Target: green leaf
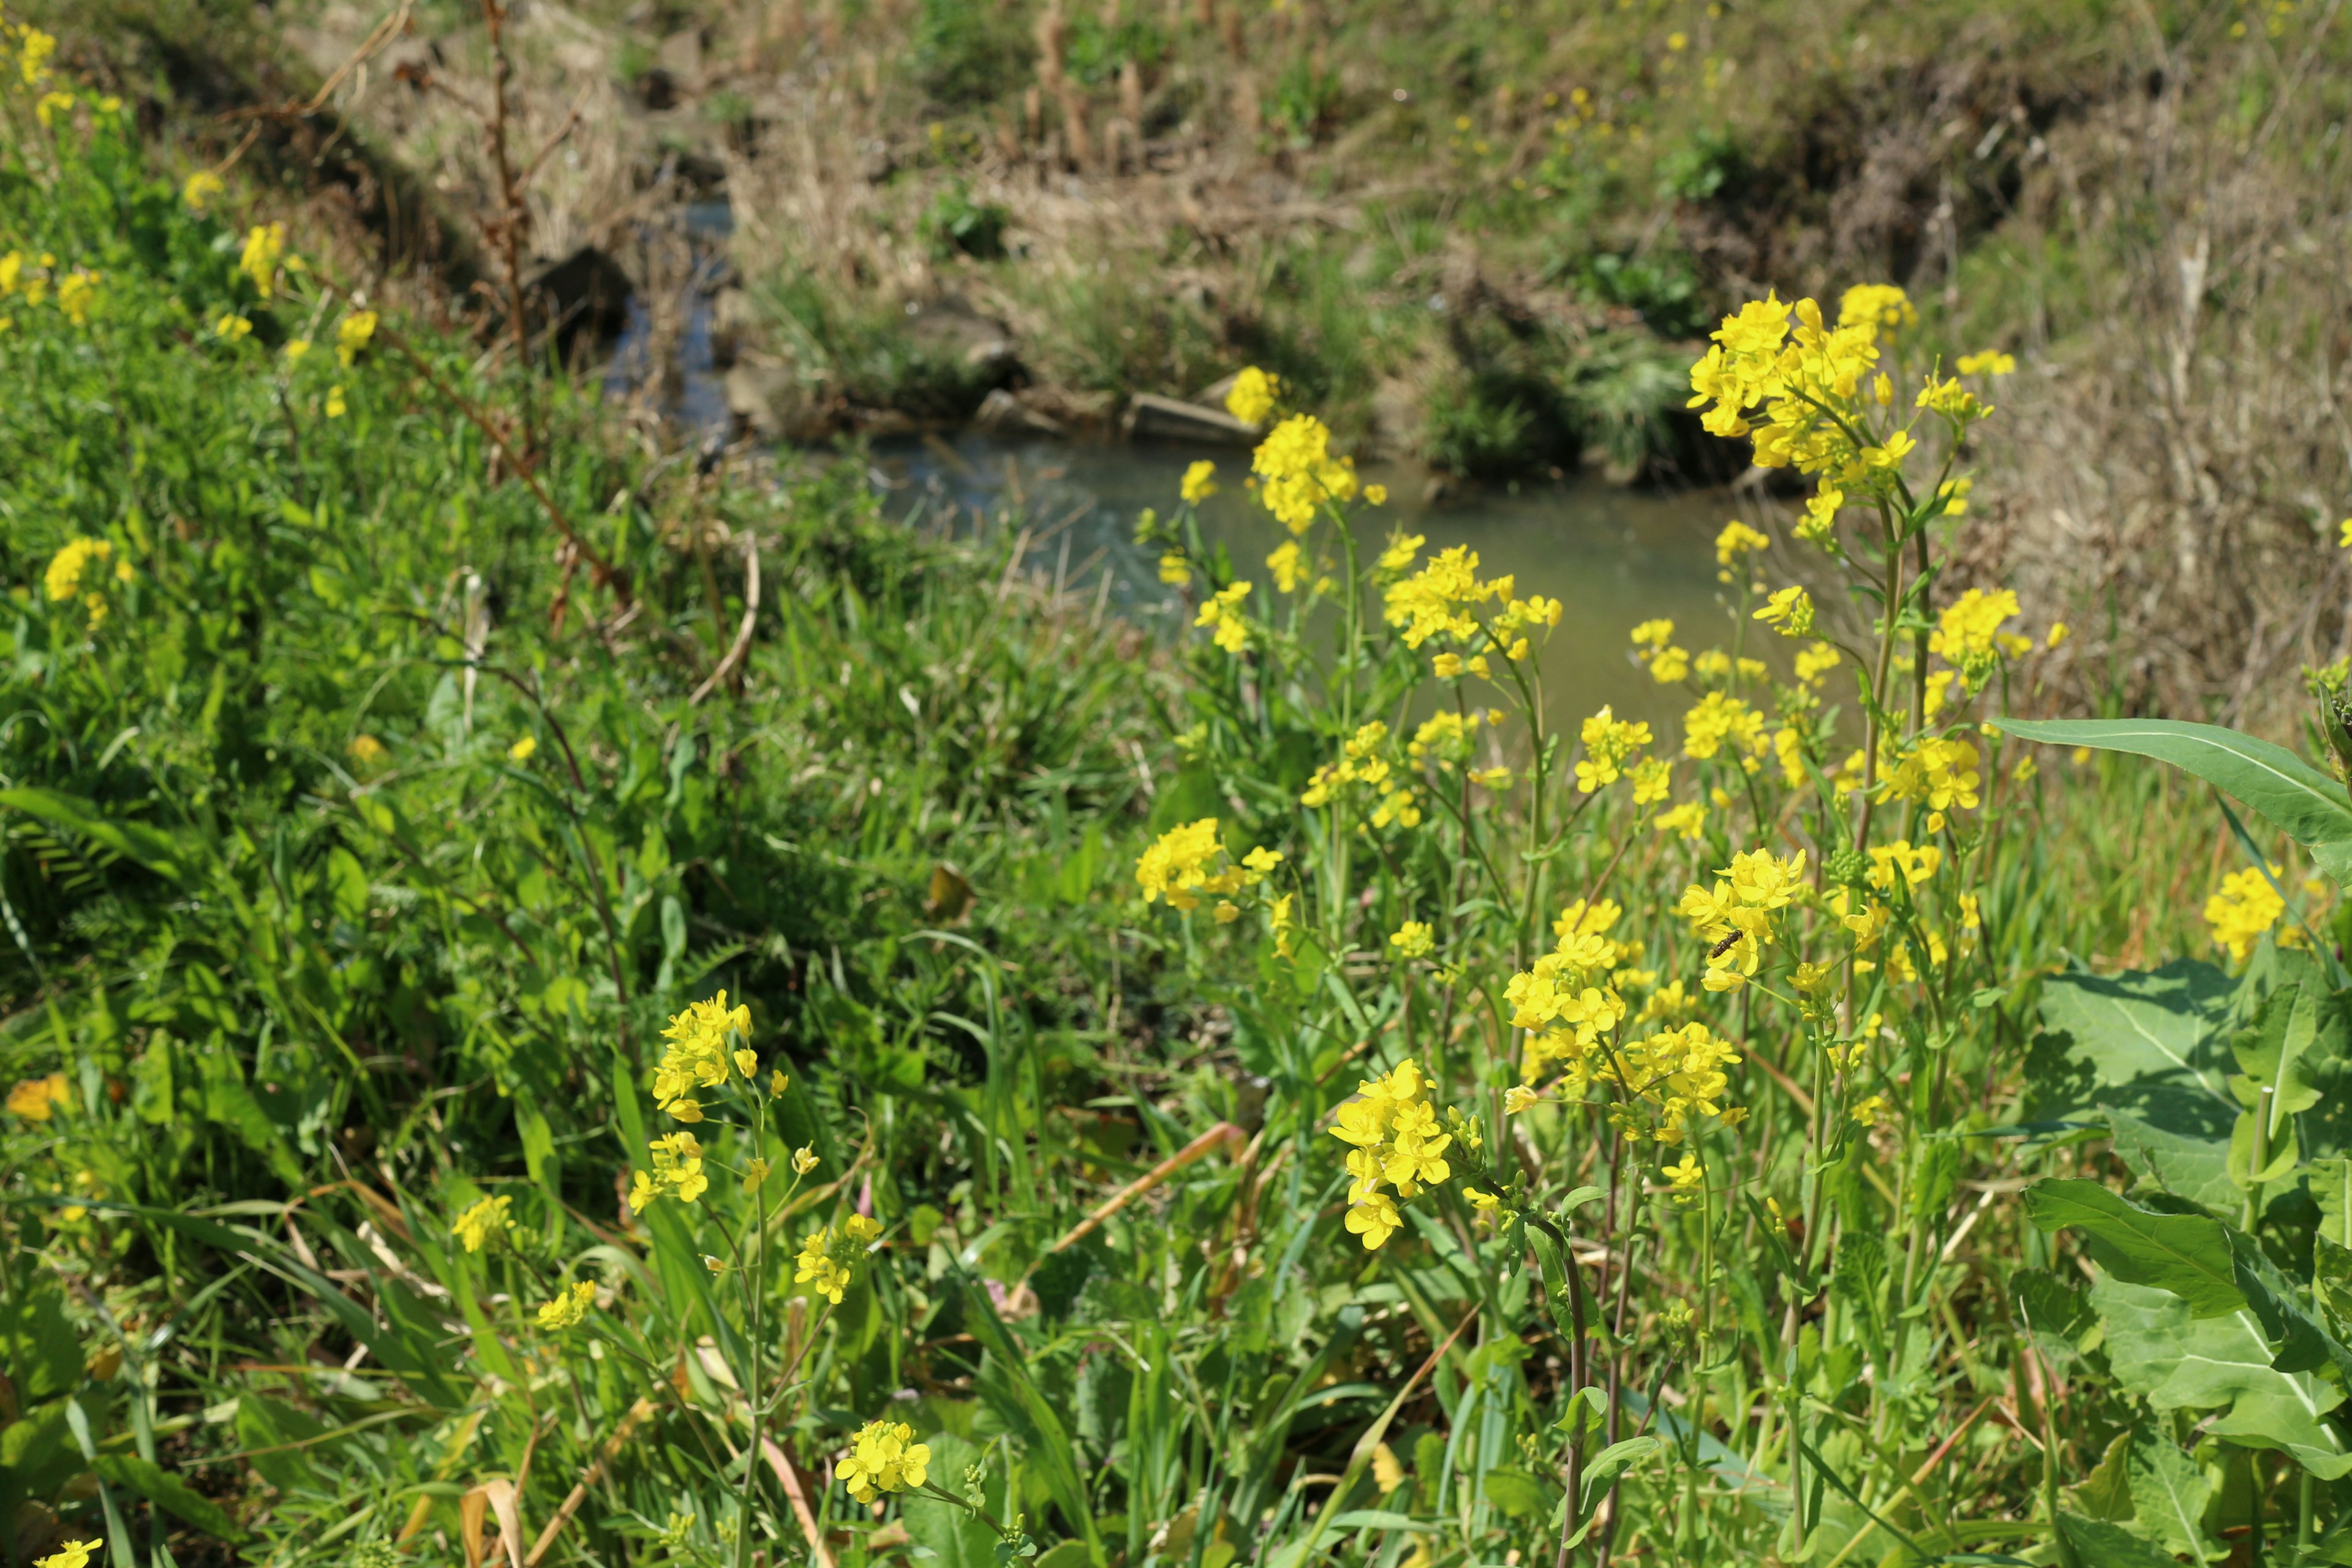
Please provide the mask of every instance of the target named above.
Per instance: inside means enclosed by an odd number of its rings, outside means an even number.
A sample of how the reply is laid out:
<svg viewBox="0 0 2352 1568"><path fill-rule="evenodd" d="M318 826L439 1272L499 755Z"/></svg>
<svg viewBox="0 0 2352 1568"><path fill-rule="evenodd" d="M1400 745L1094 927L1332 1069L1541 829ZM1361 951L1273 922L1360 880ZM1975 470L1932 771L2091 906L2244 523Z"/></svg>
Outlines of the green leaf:
<svg viewBox="0 0 2352 1568"><path fill-rule="evenodd" d="M1588 1516L1601 1493L1623 1469L1662 1449L1663 1444L1655 1436L1643 1436L1611 1444L1596 1456L1583 1477L1580 1512Z"/></svg>
<svg viewBox="0 0 2352 1568"><path fill-rule="evenodd" d="M2092 1300L2105 1325L2105 1347L2117 1384L2159 1413L2179 1408L2227 1411L2206 1429L2244 1446L2283 1450L2324 1479L2352 1473L2352 1454L2324 1417L2343 1400L2343 1391L2308 1373L2284 1373L2273 1369L2271 1344L2251 1310L2241 1310L2208 1319L2192 1318L2187 1302L2167 1291L2107 1276L2093 1286Z"/></svg>
<svg viewBox="0 0 2352 1568"><path fill-rule="evenodd" d="M2340 783L2282 747L2217 726L2161 720L2079 721L2028 721L2004 719L1994 721L2004 731L2039 743L2121 751L2167 762L2237 797L2276 825L2310 851L2321 869L2341 885L2352 880L2352 801Z"/></svg>
<svg viewBox="0 0 2352 1568"><path fill-rule="evenodd" d="M1341 1531L1361 1529L1370 1529L1423 1533L1436 1533L1444 1528L1435 1523L1412 1519L1409 1516L1383 1510L1358 1510L1345 1511L1336 1516L1331 1522L1331 1529ZM1494 1475L1501 1472L1489 1472L1489 1484Z"/></svg>
<svg viewBox="0 0 2352 1568"><path fill-rule="evenodd" d="M1065 1424L1030 1374L1025 1354L997 1312L988 1292L976 1279L963 1277L966 1326L993 1359L997 1372L1010 1383L1020 1410L1034 1429L1040 1452L1036 1454L1056 1503L1083 1535L1092 1553L1100 1552L1100 1540L1078 1462Z"/></svg>
<svg viewBox="0 0 2352 1568"><path fill-rule="evenodd" d="M109 817L97 805L82 798L43 788L26 787L0 790L0 808L16 809L79 835L171 880L183 880L187 876L195 857L171 836L142 823Z"/></svg>
<svg viewBox="0 0 2352 1568"><path fill-rule="evenodd" d="M0 1368L13 1383L18 1399L26 1407L70 1392L81 1383L85 1360L71 1325L65 1313L62 1292L45 1282L11 1299L0 1299Z"/></svg>
<svg viewBox="0 0 2352 1568"><path fill-rule="evenodd" d="M2179 959L2154 971L2137 971L2112 976L2074 973L2049 976L2042 982L2042 1019L2045 1030L2066 1037L2054 1043L2075 1081L2066 1085L2081 1097L2057 1111L2101 1101L2139 1107L2154 1089L2198 1091L2220 1104L2235 1108L2226 1086L2228 1063L2221 1035L2235 986L2227 975L2210 964ZM2036 1106L2036 1115L2053 1113L2051 1106Z"/></svg>
<svg viewBox="0 0 2352 1568"><path fill-rule="evenodd" d="M1548 1517L1558 1502L1558 1489L1515 1467L1496 1467L1487 1472L1481 1486L1487 1501L1514 1520L1526 1521Z"/></svg>
<svg viewBox="0 0 2352 1568"><path fill-rule="evenodd" d="M2059 1527L2081 1568L2179 1568L2174 1557L2130 1532L2121 1525L2063 1511L2059 1515Z"/></svg>
<svg viewBox="0 0 2352 1568"><path fill-rule="evenodd" d="M2081 1353L2081 1343L2096 1321L2084 1291L2067 1284L2047 1270L2028 1268L2014 1270L2010 1284L2025 1327L2038 1350L2060 1366L2071 1365Z"/></svg>
<svg viewBox="0 0 2352 1568"><path fill-rule="evenodd" d="M227 1511L193 1489L176 1476L133 1454L101 1455L94 1467L105 1479L136 1492L152 1503L205 1533L236 1546L250 1538Z"/></svg>
<svg viewBox="0 0 2352 1568"><path fill-rule="evenodd" d="M2221 1222L2204 1216L2155 1214L2128 1202L2096 1182L2044 1178L2026 1191L2027 1217L2043 1232L2077 1227L2092 1238L2093 1256L2116 1279L2135 1284L2158 1286L2183 1299L2195 1317L2205 1318L2239 1310L2245 1304L2228 1237Z"/></svg>
<svg viewBox="0 0 2352 1568"><path fill-rule="evenodd" d="M939 1555L939 1568L986 1568L994 1562L995 1532L962 1508L922 1494L908 1494L902 1503L902 1519L909 1536L919 1545ZM930 1450L929 1469L942 1486L952 1490L961 1486L964 1470L980 1458L980 1448L952 1433L942 1432L923 1439Z"/></svg>
<svg viewBox="0 0 2352 1568"><path fill-rule="evenodd" d="M2337 1342L2304 1305L2299 1292L2281 1273L2252 1238L2232 1228L2230 1237L2240 1287L2265 1333L2281 1346L2272 1364L2282 1373L2308 1372L2333 1365L2339 1382L2352 1386L2352 1352Z"/></svg>
<svg viewBox="0 0 2352 1568"><path fill-rule="evenodd" d="M2205 1559L2221 1553L2207 1547L2202 1521L2213 1490L2211 1482L2189 1455L2147 1427L2135 1430L2129 1447L2127 1479L2137 1523L2168 1552Z"/></svg>

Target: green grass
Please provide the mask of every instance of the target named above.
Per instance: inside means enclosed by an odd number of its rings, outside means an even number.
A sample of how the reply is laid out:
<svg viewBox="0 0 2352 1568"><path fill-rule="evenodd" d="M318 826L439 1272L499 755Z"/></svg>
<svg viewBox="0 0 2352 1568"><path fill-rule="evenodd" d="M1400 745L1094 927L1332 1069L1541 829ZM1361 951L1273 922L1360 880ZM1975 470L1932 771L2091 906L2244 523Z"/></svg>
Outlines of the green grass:
<svg viewBox="0 0 2352 1568"><path fill-rule="evenodd" d="M638 455L573 391L536 387L543 502L448 393L522 445L522 384L472 344L390 319L345 367L331 348L351 305L317 269L258 290L236 263L248 218L189 214L110 115L39 133L9 94L0 246L103 276L87 323L16 294L0 342L0 570L12 586L0 690L0 1072L21 1085L1 1136L0 1479L15 1562L96 1537L111 1568L457 1561L483 1547L510 1486L526 1548L560 1518L550 1564L783 1563L996 1562L997 1537L936 1497L862 1509L826 1472L864 1422L900 1419L1052 1568L1552 1561L1565 1468L1601 1458L1571 1372L1602 1363L1616 1438L1666 1408L1617 1485L1619 1561L1787 1562L1791 1475L1839 1479L1805 1496L1813 1561L1905 1561L1891 1534L2051 1561L2053 1512L2159 1523L2096 1465L2119 1436L2201 1488L2200 1541L2263 1507L2274 1539L2298 1523L2290 1463L2131 1395L2071 1285L2084 1255L2029 1227L2006 1194L2042 1173L2125 1175L2103 1142L1993 1131L2055 1110L2042 1005L2053 975L2208 952L2196 909L2238 857L2204 796L2150 766L2053 753L1988 801L1982 934L1917 993L1890 999L1864 1086L1895 1102L1893 1142L1820 1141L1775 1073L1827 1096L1822 1051L1751 993L1703 1015L1744 1049L1734 1096L1753 1119L1703 1130L1732 1210L1676 1208L1591 1103L1495 1118L1515 1040L1500 990L1560 900L1605 883L1658 968L1696 976L1705 959L1673 902L1740 849L1828 841L1818 796L1724 761L1678 763L1682 796L1711 803L1700 842L1654 835L1618 792L1547 849L1507 795L1481 836L1336 833L1297 795L1364 712L1404 713L1429 659L1376 628L1344 665L1323 659L1330 610L1284 622L1261 582L1247 664L1194 639L1171 651L1034 587L1005 541L952 549L882 522L854 461L700 475ZM1491 1131L1622 1292L1604 1334L1569 1327L1526 1231L1477 1231L1455 1183L1412 1209L1413 1229L1370 1255L1340 1227L1345 1179L1327 1123L1356 1079L1416 1050ZM1139 904L1133 868L1151 835L1204 816L1280 851L1310 917L1286 959L1255 902L1231 925ZM720 1075L745 1123L656 1121L646 1100L668 1018L721 988L748 1006L756 1076ZM695 1203L621 1201L652 1133L698 1125L717 1177ZM857 1213L887 1228L832 1306L790 1279L793 1250ZM2254 1232L2283 1268L2311 1260L2324 1197L2316 1164L2282 1178ZM1386 933L1409 916L1438 923L1457 973L1392 958ZM46 574L76 539L110 552L73 597L50 599ZM506 1199L514 1230L469 1254L453 1221L487 1197ZM550 1331L533 1312L566 1280L597 1287L588 1323ZM1765 1200L1819 1221L1794 1259L1766 1244ZM2053 1466L2033 1452L2051 1357L2066 1376ZM1337 281L1302 268L1299 317L1339 331ZM1980 1420L1927 1482L1907 1479L1987 1399L2028 1430ZM2266 945L2246 976L2241 1022L2293 971ZM627 586L562 563L555 513ZM1669 1310L1697 1300L1713 1315L1705 1357ZM1165 1161L1161 1179L1083 1235L1080 1223ZM734 1178L756 1156L780 1173L754 1195ZM815 1169L778 1202L795 1150ZM2344 1516L2331 1483L2305 1517Z"/></svg>

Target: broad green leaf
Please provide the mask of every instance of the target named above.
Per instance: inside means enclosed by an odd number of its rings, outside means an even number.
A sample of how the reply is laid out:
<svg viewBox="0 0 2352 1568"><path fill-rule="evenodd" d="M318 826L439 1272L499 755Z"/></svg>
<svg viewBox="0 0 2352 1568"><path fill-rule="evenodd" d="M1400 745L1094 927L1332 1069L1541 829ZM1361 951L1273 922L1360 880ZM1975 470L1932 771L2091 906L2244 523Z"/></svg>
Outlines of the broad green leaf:
<svg viewBox="0 0 2352 1568"><path fill-rule="evenodd" d="M2322 1213L2321 1235L2341 1247L2352 1247L2352 1158L2336 1158L2314 1162L2307 1173L2309 1188Z"/></svg>
<svg viewBox="0 0 2352 1568"><path fill-rule="evenodd" d="M2127 1464L2128 1485L2137 1523L2168 1552L2207 1559L2221 1553L2208 1549L2202 1521L2213 1490L2212 1484L2193 1458L2169 1440L2145 1427L2133 1433Z"/></svg>
<svg viewBox="0 0 2352 1568"><path fill-rule="evenodd" d="M1583 1478L1580 1512L1588 1515L1601 1491L1624 1469L1660 1450L1663 1445L1655 1436L1641 1436L1610 1445L1595 1457Z"/></svg>
<svg viewBox="0 0 2352 1568"><path fill-rule="evenodd" d="M2060 1366L2069 1366L2080 1356L2082 1340L2096 1324L2084 1290L2074 1287L2044 1269L2019 1268L2011 1275L2011 1287L2023 1322L2038 1350Z"/></svg>
<svg viewBox="0 0 2352 1568"><path fill-rule="evenodd" d="M2237 1207L2243 1194L2231 1173L2231 1121L2217 1103L2200 1094L2193 1101L2184 1095L2172 1106L2151 1108L2157 1121L2118 1105L2102 1107L2109 1121L2116 1153L2128 1167L2165 1191L2210 1210L2226 1211ZM2203 1136L2193 1128L2217 1128L2221 1136Z"/></svg>
<svg viewBox="0 0 2352 1568"><path fill-rule="evenodd" d="M85 1361L72 1327L65 1313L63 1293L44 1280L9 1299L0 1299L0 1371L10 1379L17 1398L26 1407L70 1392L81 1383Z"/></svg>
<svg viewBox="0 0 2352 1568"><path fill-rule="evenodd" d="M1524 1521L1548 1517L1558 1500L1558 1489L1515 1467L1496 1467L1487 1472L1482 1484L1486 1500L1510 1518Z"/></svg>
<svg viewBox="0 0 2352 1568"><path fill-rule="evenodd" d="M94 1467L106 1479L131 1490L190 1525L232 1545L243 1543L249 1536L227 1511L158 1466L132 1454L101 1455Z"/></svg>
<svg viewBox="0 0 2352 1568"><path fill-rule="evenodd" d="M2304 1304L2300 1293L2283 1275L2252 1238L2232 1228L2230 1237L2240 1286L2254 1316L2269 1338L2281 1343L2273 1363L2275 1370L2286 1373L2310 1372L2333 1365L2339 1383L2352 1386L2352 1352L2336 1340Z"/></svg>
<svg viewBox="0 0 2352 1568"><path fill-rule="evenodd" d="M2132 1435L2128 1430L2117 1435L2090 1475L2081 1482L2065 1489L2080 1512L2095 1519L2123 1522L2134 1521L2137 1511L2129 1488L2128 1476Z"/></svg>
<svg viewBox="0 0 2352 1568"><path fill-rule="evenodd" d="M1995 721L2003 731L2039 743L2120 751L2167 762L2233 795L2271 821L2308 849L2322 870L2341 885L2352 880L2352 804L2343 784L2282 747L2217 726L2162 720L2032 721L2004 719Z"/></svg>
<svg viewBox="0 0 2352 1568"><path fill-rule="evenodd" d="M2230 1059L2222 1033L2235 986L2226 974L2208 963L2179 959L2158 969L2106 976L2084 973L2053 974L2042 982L2042 1021L2045 1030L2066 1038L2052 1043L2064 1060L2039 1063L2040 1075L2062 1080L2036 1088L2073 1090L2070 1105L2037 1105L2036 1114L2050 1114L2095 1103L2115 1103L2138 1110L2152 1091L2176 1089L2199 1093L2234 1110L2236 1103L2225 1086Z"/></svg>
<svg viewBox="0 0 2352 1568"><path fill-rule="evenodd" d="M2275 1372L2269 1341L2250 1310L2201 1320L2192 1317L2187 1303L2168 1291L2105 1276L2093 1287L2092 1300L2106 1326L2105 1347L2118 1384L2158 1412L2182 1408L2227 1412L2206 1429L2244 1446L2281 1449L2326 1479L2352 1472L2352 1454L2324 1416L2343 1400L2343 1391L2311 1374Z"/></svg>
<svg viewBox="0 0 2352 1568"><path fill-rule="evenodd" d="M2245 1305L2227 1234L2219 1221L2197 1215L2155 1214L2128 1202L2096 1182L2046 1178L2026 1190L2027 1217L2040 1229L2080 1228L2091 1238L2094 1257L2115 1278L2135 1284L2158 1286L2183 1299L2195 1317L2205 1318L2238 1310Z"/></svg>
<svg viewBox="0 0 2352 1568"><path fill-rule="evenodd" d="M2058 1523L2081 1568L2179 1568L2174 1557L2132 1533L2122 1525L2061 1511Z"/></svg>
<svg viewBox="0 0 2352 1568"><path fill-rule="evenodd" d="M992 1568L997 1536L968 1511L950 1503L912 1493L902 1503L902 1518L908 1534L919 1545L937 1554L939 1568ZM980 1456L980 1448L952 1433L941 1432L922 1439L930 1449L929 1470L940 1485L952 1490L961 1489L964 1472Z"/></svg>

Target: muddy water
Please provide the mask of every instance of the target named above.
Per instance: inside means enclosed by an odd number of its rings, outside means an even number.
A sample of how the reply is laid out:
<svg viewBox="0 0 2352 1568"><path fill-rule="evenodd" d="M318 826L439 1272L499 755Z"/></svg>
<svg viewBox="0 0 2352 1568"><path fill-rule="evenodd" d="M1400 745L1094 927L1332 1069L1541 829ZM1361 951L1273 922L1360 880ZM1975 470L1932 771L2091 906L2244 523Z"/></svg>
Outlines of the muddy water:
<svg viewBox="0 0 2352 1568"><path fill-rule="evenodd" d="M1519 594L1539 593L1561 599L1565 613L1542 656L1547 703L1558 721L1611 703L1621 716L1661 720L1679 713L1678 693L1664 694L1629 658L1628 628L1653 616L1675 619L1690 647L1728 644L1732 631L1716 574L1711 540L1737 507L1719 490L1664 494L1626 490L1585 479L1513 486L1467 486L1424 500L1425 473L1370 465L1363 479L1388 485L1391 500L1366 522L1371 549L1394 526L1426 537L1428 552L1460 543L1478 552L1481 576L1514 574ZM1202 506L1205 531L1230 549L1238 572L1272 593L1263 557L1287 536L1242 488L1248 454L1173 445L1087 443L968 432L877 442L872 462L892 513L917 526L963 534L996 528L1003 510L1014 508L1033 531L1027 563L1129 617L1172 630L1191 614L1176 591L1158 582L1155 558L1132 543L1135 517L1145 507L1171 510L1185 466L1205 455L1216 458L1224 490Z"/></svg>

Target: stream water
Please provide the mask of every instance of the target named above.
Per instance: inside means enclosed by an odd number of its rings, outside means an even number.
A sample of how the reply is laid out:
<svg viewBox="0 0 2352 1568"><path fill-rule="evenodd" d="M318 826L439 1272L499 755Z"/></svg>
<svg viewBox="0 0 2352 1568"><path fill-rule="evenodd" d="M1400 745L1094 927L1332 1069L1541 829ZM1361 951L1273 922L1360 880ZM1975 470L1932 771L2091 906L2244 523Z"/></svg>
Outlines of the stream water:
<svg viewBox="0 0 2352 1568"><path fill-rule="evenodd" d="M1631 658L1627 631L1643 618L1671 617L1696 648L1730 641L1710 542L1735 503L1718 489L1667 493L1625 489L1580 477L1517 485L1457 485L1432 497L1422 469L1369 463L1360 477L1388 486L1390 503L1367 514L1365 546L1375 549L1392 527L1425 536L1430 552L1459 543L1477 552L1482 577L1512 574L1519 592L1560 598L1565 613L1541 655L1547 704L1556 723L1610 703L1621 717L1664 720L1679 708ZM1205 531L1230 550L1237 570L1273 592L1262 560L1286 536L1244 488L1248 452L1139 441L1108 443L966 430L881 438L871 448L871 475L889 512L912 525L961 534L1000 527L1009 512L1031 531L1025 563L1118 613L1172 633L1184 623L1181 596L1158 580L1155 558L1133 543L1135 519L1143 508L1172 510L1185 467L1204 456L1217 460L1223 490L1201 507ZM668 415L686 438L699 444L730 425L723 381L714 363L710 302L732 216L723 200L690 206L687 225L702 259L689 290ZM630 322L604 376L607 395L624 395L644 378L648 324L642 301L631 301Z"/></svg>
<svg viewBox="0 0 2352 1568"><path fill-rule="evenodd" d="M1729 641L1711 544L1734 503L1719 490L1665 493L1629 490L1581 478L1522 485L1461 486L1427 500L1423 470L1370 463L1361 477L1389 487L1389 504L1366 513L1364 546L1376 551L1391 527L1424 536L1428 553L1458 543L1477 552L1482 577L1512 574L1518 592L1559 597L1565 611L1542 656L1544 684L1555 721L1611 703L1621 716L1663 720L1680 710L1631 659L1627 631L1643 618L1669 616L1702 647ZM1201 506L1204 532L1231 552L1237 571L1272 596L1263 558L1288 536L1244 488L1248 452L1149 442L1084 442L968 430L877 442L873 477L887 489L887 509L915 525L963 535L992 528L1009 509L1032 531L1026 563L1083 595L1101 595L1119 614L1171 630L1190 619L1182 595L1158 581L1155 555L1134 545L1135 517L1145 507L1171 511L1185 467L1204 456L1217 460L1222 490Z"/></svg>

